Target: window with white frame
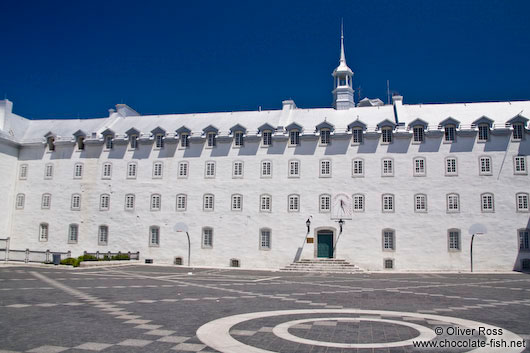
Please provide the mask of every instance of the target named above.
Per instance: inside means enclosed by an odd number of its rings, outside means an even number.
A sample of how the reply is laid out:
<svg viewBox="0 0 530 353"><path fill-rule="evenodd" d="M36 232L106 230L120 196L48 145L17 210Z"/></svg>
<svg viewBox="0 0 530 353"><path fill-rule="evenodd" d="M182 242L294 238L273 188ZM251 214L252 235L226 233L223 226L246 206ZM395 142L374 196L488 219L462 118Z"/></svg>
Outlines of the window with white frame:
<svg viewBox="0 0 530 353"><path fill-rule="evenodd" d="M324 194L319 196L319 211L323 213L327 213L330 212L331 208L331 196L328 194Z"/></svg>
<svg viewBox="0 0 530 353"><path fill-rule="evenodd" d="M270 250L271 248L271 230L267 228L263 228L261 229L260 230L260 250Z"/></svg>
<svg viewBox="0 0 530 353"><path fill-rule="evenodd" d="M522 251L530 251L530 229L520 229L518 230L519 240L519 250Z"/></svg>
<svg viewBox="0 0 530 353"><path fill-rule="evenodd" d="M185 148L189 147L189 134L187 133L181 133L180 135L179 133L180 140L180 144L181 148Z"/></svg>
<svg viewBox="0 0 530 353"><path fill-rule="evenodd" d="M45 165L45 171L44 178L47 179L52 179L53 177L53 164L49 163Z"/></svg>
<svg viewBox="0 0 530 353"><path fill-rule="evenodd" d="M137 171L138 167L136 162L129 162L127 165L127 178L130 179L136 179L137 175Z"/></svg>
<svg viewBox="0 0 530 353"><path fill-rule="evenodd" d="M189 163L186 161L182 161L178 163L180 164L179 165L178 178L186 178L188 177L189 167Z"/></svg>
<svg viewBox="0 0 530 353"><path fill-rule="evenodd" d="M18 193L16 197L16 201L15 203L16 209L24 209L25 201L25 194L21 193Z"/></svg>
<svg viewBox="0 0 530 353"><path fill-rule="evenodd" d="M415 157L413 161L413 166L414 176L425 176L426 174L426 163L425 158L421 157Z"/></svg>
<svg viewBox="0 0 530 353"><path fill-rule="evenodd" d="M456 129L457 128L453 125L446 125L444 128L444 141L447 142L451 142L455 141Z"/></svg>
<svg viewBox="0 0 530 353"><path fill-rule="evenodd" d="M451 193L446 195L447 203L447 212L452 213L456 213L460 211L460 208L459 195L454 193Z"/></svg>
<svg viewBox="0 0 530 353"><path fill-rule="evenodd" d="M414 196L415 212L421 213L423 213L427 212L427 195L423 194L417 194Z"/></svg>
<svg viewBox="0 0 530 353"><path fill-rule="evenodd" d="M527 169L526 156L515 156L514 159L514 174L522 174L526 175L527 173Z"/></svg>
<svg viewBox="0 0 530 353"><path fill-rule="evenodd" d="M153 165L153 178L158 178L158 179L163 177L163 163L161 162L154 162Z"/></svg>
<svg viewBox="0 0 530 353"><path fill-rule="evenodd" d="M445 175L448 176L454 176L458 175L457 165L457 161L456 157L447 157L445 160Z"/></svg>
<svg viewBox="0 0 530 353"><path fill-rule="evenodd" d="M355 144L361 144L363 141L363 129L361 128L353 128L352 131L352 143Z"/></svg>
<svg viewBox="0 0 530 353"><path fill-rule="evenodd" d="M300 161L298 160L290 160L288 166L288 177L291 178L299 178L300 176Z"/></svg>
<svg viewBox="0 0 530 353"><path fill-rule="evenodd" d="M261 162L261 177L268 178L272 177L272 162L267 160Z"/></svg>
<svg viewBox="0 0 530 353"><path fill-rule="evenodd" d="M385 127L381 129L382 135L382 143L387 144L391 143L392 141L393 136L392 135L393 132L391 127Z"/></svg>
<svg viewBox="0 0 530 353"><path fill-rule="evenodd" d="M178 194L176 197L176 210L179 211L186 211L187 207L187 195L183 194Z"/></svg>
<svg viewBox="0 0 530 353"><path fill-rule="evenodd" d="M383 229L382 234L382 247L383 251L394 251L395 249L395 231L392 229Z"/></svg>
<svg viewBox="0 0 530 353"><path fill-rule="evenodd" d="M216 133L214 132L209 132L207 135L207 147L215 147L216 145Z"/></svg>
<svg viewBox="0 0 530 353"><path fill-rule="evenodd" d="M160 246L160 227L156 226L150 226L149 231L149 246L152 247L156 247Z"/></svg>
<svg viewBox="0 0 530 353"><path fill-rule="evenodd" d="M214 195L212 194L205 194L203 197L203 210L206 211L213 211L214 209Z"/></svg>
<svg viewBox="0 0 530 353"><path fill-rule="evenodd" d="M241 211L242 209L243 196L240 194L233 194L231 198L231 207L232 211Z"/></svg>
<svg viewBox="0 0 530 353"><path fill-rule="evenodd" d="M393 269L394 267L394 259L384 259L383 261L384 269Z"/></svg>
<svg viewBox="0 0 530 353"><path fill-rule="evenodd" d="M76 143L77 151L81 151L85 149L85 142L84 144L85 137L83 136L78 136L77 139Z"/></svg>
<svg viewBox="0 0 530 353"><path fill-rule="evenodd" d="M110 208L110 195L108 194L101 194L100 197L100 208L99 206L100 211L108 211Z"/></svg>
<svg viewBox="0 0 530 353"><path fill-rule="evenodd" d="M243 176L243 167L244 165L242 161L234 161L233 164L233 170L232 174L233 178L242 178Z"/></svg>
<svg viewBox="0 0 530 353"><path fill-rule="evenodd" d="M265 146L271 146L272 144L272 131L268 130L266 130L262 132L262 145Z"/></svg>
<svg viewBox="0 0 530 353"><path fill-rule="evenodd" d="M212 248L213 246L213 228L208 227L204 227L202 230L202 248Z"/></svg>
<svg viewBox="0 0 530 353"><path fill-rule="evenodd" d="M320 144L322 145L326 145L330 143L330 129L326 129L324 128L320 130Z"/></svg>
<svg viewBox="0 0 530 353"><path fill-rule="evenodd" d="M300 143L300 131L296 129L292 129L289 133L289 145L294 146L299 145Z"/></svg>
<svg viewBox="0 0 530 353"><path fill-rule="evenodd" d="M71 224L69 225L68 238L68 243L70 244L74 244L78 243L79 226L76 224Z"/></svg>
<svg viewBox="0 0 530 353"><path fill-rule="evenodd" d="M205 162L205 178L215 178L216 167L214 161L209 161Z"/></svg>
<svg viewBox="0 0 530 353"><path fill-rule="evenodd" d="M74 166L74 179L81 179L83 175L83 164L81 163L76 163Z"/></svg>
<svg viewBox="0 0 530 353"><path fill-rule="evenodd" d="M164 147L164 134L156 134L155 139L155 147L156 149L160 149Z"/></svg>
<svg viewBox="0 0 530 353"><path fill-rule="evenodd" d="M112 174L112 164L110 163L105 163L103 164L102 175L102 179L110 179Z"/></svg>
<svg viewBox="0 0 530 353"><path fill-rule="evenodd" d="M81 195L79 194L73 194L71 198L71 210L80 210L81 206Z"/></svg>
<svg viewBox="0 0 530 353"><path fill-rule="evenodd" d="M104 225L100 225L98 231L98 245L106 245L108 244L108 240L109 232L108 226Z"/></svg>
<svg viewBox="0 0 530 353"><path fill-rule="evenodd" d="M356 212L364 212L365 206L365 200L364 195L360 194L354 194L352 198L353 204L353 211Z"/></svg>
<svg viewBox="0 0 530 353"><path fill-rule="evenodd" d="M352 162L352 177L363 177L364 175L364 163L363 159L361 159L357 158L359 159L354 159Z"/></svg>
<svg viewBox="0 0 530 353"><path fill-rule="evenodd" d="M320 177L331 177L332 170L331 167L331 160L327 159L320 161Z"/></svg>
<svg viewBox="0 0 530 353"><path fill-rule="evenodd" d="M112 149L113 147L113 136L109 135L106 135L105 138L105 149L108 150Z"/></svg>
<svg viewBox="0 0 530 353"><path fill-rule="evenodd" d="M234 146L239 147L243 146L244 144L244 133L241 131L236 131L234 134Z"/></svg>
<svg viewBox="0 0 530 353"><path fill-rule="evenodd" d="M130 149L133 150L137 149L138 143L138 135L134 134L129 136Z"/></svg>
<svg viewBox="0 0 530 353"><path fill-rule="evenodd" d="M529 194L527 193L517 193L516 196L516 208L518 212L528 212L529 210Z"/></svg>
<svg viewBox="0 0 530 353"><path fill-rule="evenodd" d="M288 196L288 212L299 212L300 208L300 196L296 194L292 194Z"/></svg>
<svg viewBox="0 0 530 353"><path fill-rule="evenodd" d="M51 194L47 193L46 193L42 195L41 202L41 208L44 209L50 209L51 207Z"/></svg>
<svg viewBox="0 0 530 353"><path fill-rule="evenodd" d="M151 197L150 207L151 211L160 211L161 209L161 195L159 194L152 194Z"/></svg>
<svg viewBox="0 0 530 353"><path fill-rule="evenodd" d="M125 210L132 211L130 210L134 210L135 206L135 195L133 194L127 194L125 197Z"/></svg>
<svg viewBox="0 0 530 353"><path fill-rule="evenodd" d="M382 176L392 176L394 175L393 160L389 158L386 158L382 160Z"/></svg>
<svg viewBox="0 0 530 353"><path fill-rule="evenodd" d="M264 194L260 196L260 211L263 212L271 212L272 204L272 199L271 195L265 194Z"/></svg>
<svg viewBox="0 0 530 353"><path fill-rule="evenodd" d="M482 212L494 212L494 198L493 194L489 193L485 193L481 195L481 206Z"/></svg>
<svg viewBox="0 0 530 353"><path fill-rule="evenodd" d="M522 123L516 123L511 125L513 130L512 133L512 140L516 140L517 141L522 140L524 131L524 127Z"/></svg>
<svg viewBox="0 0 530 353"><path fill-rule="evenodd" d="M460 251L461 249L461 241L460 230L458 229L449 229L448 232L448 250L451 251Z"/></svg>
<svg viewBox="0 0 530 353"><path fill-rule="evenodd" d="M394 204L394 195L390 194L383 194L382 197L382 211L385 212L394 212L395 205Z"/></svg>
<svg viewBox="0 0 530 353"><path fill-rule="evenodd" d="M478 127L478 141L480 142L484 142L488 140L489 138L489 130L490 128L488 124L479 124Z"/></svg>
<svg viewBox="0 0 530 353"><path fill-rule="evenodd" d="M27 179L28 169L28 165L26 164L21 164L19 168L19 178L20 180L24 180Z"/></svg>
<svg viewBox="0 0 530 353"><path fill-rule="evenodd" d="M39 226L39 241L44 242L48 241L49 235L49 225L46 223L41 223Z"/></svg>
<svg viewBox="0 0 530 353"><path fill-rule="evenodd" d="M424 141L424 127L420 125L418 125L413 127L413 142L420 143Z"/></svg>
<svg viewBox="0 0 530 353"><path fill-rule="evenodd" d="M479 159L479 175L492 175L492 165L491 158L488 156L481 156Z"/></svg>

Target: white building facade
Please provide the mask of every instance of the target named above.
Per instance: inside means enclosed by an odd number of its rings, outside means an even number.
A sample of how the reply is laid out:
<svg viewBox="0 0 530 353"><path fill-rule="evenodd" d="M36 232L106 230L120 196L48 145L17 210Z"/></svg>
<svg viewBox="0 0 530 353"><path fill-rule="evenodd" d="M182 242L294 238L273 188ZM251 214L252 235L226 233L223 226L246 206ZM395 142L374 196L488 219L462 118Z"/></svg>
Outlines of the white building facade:
<svg viewBox="0 0 530 353"><path fill-rule="evenodd" d="M236 264L244 268L280 268L300 258L328 257L346 260L368 270L416 270L469 271L471 226L478 223L487 227L487 233L475 238L473 253L475 271L518 271L530 264L529 180L528 170L530 101L482 103L406 105L398 95L390 105L353 103L352 71L347 67L342 45L341 59L334 75L334 109L299 109L292 100L284 101L282 110L219 113L143 116L122 103L105 118L65 120L29 120L13 113L11 101L0 101L0 187L5 191L0 202L0 238L11 237L11 249L71 251L74 256L87 252L140 252L141 258L153 258L155 263L173 263L176 257L187 262L188 246L186 235L173 230L175 223L187 223L191 240L191 265L228 267Z"/></svg>

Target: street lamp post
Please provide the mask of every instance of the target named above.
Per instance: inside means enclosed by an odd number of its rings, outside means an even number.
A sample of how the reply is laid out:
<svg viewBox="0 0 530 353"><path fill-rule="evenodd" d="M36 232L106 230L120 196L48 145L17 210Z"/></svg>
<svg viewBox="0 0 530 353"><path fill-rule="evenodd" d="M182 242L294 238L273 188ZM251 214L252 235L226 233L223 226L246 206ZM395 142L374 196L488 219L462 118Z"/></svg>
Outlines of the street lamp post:
<svg viewBox="0 0 530 353"><path fill-rule="evenodd" d="M478 223L472 225L469 229L468 234L472 235L470 245L470 271L473 272L473 244L475 236L476 235L483 235L487 233L487 229L485 225Z"/></svg>
<svg viewBox="0 0 530 353"><path fill-rule="evenodd" d="M310 232L310 228L311 222L309 217L306 222L307 230L308 235Z"/></svg>
<svg viewBox="0 0 530 353"><path fill-rule="evenodd" d="M185 232L187 236L188 244L188 267L190 267L191 257L191 246L190 237L188 231L188 226L184 223L180 222L176 224L175 224L174 228L175 232L179 233L181 232Z"/></svg>

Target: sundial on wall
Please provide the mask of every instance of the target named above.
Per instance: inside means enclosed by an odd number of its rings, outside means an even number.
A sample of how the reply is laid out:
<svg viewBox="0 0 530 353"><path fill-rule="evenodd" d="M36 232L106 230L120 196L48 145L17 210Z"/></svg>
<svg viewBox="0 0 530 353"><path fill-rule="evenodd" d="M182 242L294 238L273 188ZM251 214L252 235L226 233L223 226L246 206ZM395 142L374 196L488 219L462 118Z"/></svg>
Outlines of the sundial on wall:
<svg viewBox="0 0 530 353"><path fill-rule="evenodd" d="M350 195L344 193L340 193L333 196L332 200L331 209L331 219L344 219L342 220L352 219L353 210L352 207L352 199Z"/></svg>

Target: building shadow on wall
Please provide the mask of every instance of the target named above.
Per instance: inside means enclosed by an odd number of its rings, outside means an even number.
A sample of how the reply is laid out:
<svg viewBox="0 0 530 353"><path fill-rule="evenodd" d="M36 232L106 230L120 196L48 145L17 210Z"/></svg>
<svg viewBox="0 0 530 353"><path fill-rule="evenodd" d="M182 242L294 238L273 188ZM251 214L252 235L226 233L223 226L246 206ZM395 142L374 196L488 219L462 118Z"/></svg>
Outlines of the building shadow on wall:
<svg viewBox="0 0 530 353"><path fill-rule="evenodd" d="M331 155L346 154L350 143L350 140L349 136L345 138L334 138L331 143L327 145L325 151L324 155Z"/></svg>
<svg viewBox="0 0 530 353"><path fill-rule="evenodd" d="M387 152L390 153L407 153L411 142L411 138L395 138L393 142L388 146Z"/></svg>
<svg viewBox="0 0 530 353"><path fill-rule="evenodd" d="M101 156L103 149L103 145L96 145L94 146L90 146L90 148L85 147L85 148L81 153L80 158L98 158Z"/></svg>
<svg viewBox="0 0 530 353"><path fill-rule="evenodd" d="M176 140L175 142L169 143L165 143L163 148L161 148L158 152L158 158L170 158L174 157L178 143L177 145Z"/></svg>
<svg viewBox="0 0 530 353"><path fill-rule="evenodd" d="M8 146L3 144L0 144L0 153L3 154L8 155L12 157L18 157L19 154L17 148ZM32 153L32 158L18 158L21 160L38 159L42 159L42 157L44 153L44 149L40 147L40 150L36 153Z"/></svg>
<svg viewBox="0 0 530 353"><path fill-rule="evenodd" d="M72 157L73 151L74 149L71 147L61 148L63 147L56 147L56 149L54 153L53 151L50 157L51 160L65 159L69 159Z"/></svg>
<svg viewBox="0 0 530 353"><path fill-rule="evenodd" d="M318 140L318 138L314 137L306 137L304 136L300 138L301 142L300 144L296 146L294 153L296 155L313 155L315 152L317 146Z"/></svg>
<svg viewBox="0 0 530 353"><path fill-rule="evenodd" d="M232 144L231 142L229 143L218 143L215 147L211 149L210 156L213 157L217 157L228 156Z"/></svg>
<svg viewBox="0 0 530 353"><path fill-rule="evenodd" d="M375 153L379 144L379 138L367 138L365 139L364 139L363 143L359 145L358 152L359 153Z"/></svg>
<svg viewBox="0 0 530 353"><path fill-rule="evenodd" d="M134 150L133 155L133 159L148 159L150 155L151 151L151 144L138 144L138 147Z"/></svg>
<svg viewBox="0 0 530 353"><path fill-rule="evenodd" d="M274 141L272 145L267 149L267 154L283 154L285 151L287 145L287 141Z"/></svg>
<svg viewBox="0 0 530 353"><path fill-rule="evenodd" d="M510 140L510 135L506 134L505 135L501 135L491 134L489 139L488 140L485 144L484 149L485 152L496 151L506 151L507 148Z"/></svg>
<svg viewBox="0 0 530 353"><path fill-rule="evenodd" d="M424 141L419 147L418 151L421 153L422 152L437 152L439 151L442 139L441 137L426 137Z"/></svg>
<svg viewBox="0 0 530 353"><path fill-rule="evenodd" d="M528 133L526 133L525 138L520 141L519 144L519 148L518 153L521 155L526 155L530 154L530 134Z"/></svg>
<svg viewBox="0 0 530 353"><path fill-rule="evenodd" d="M184 155L185 158L196 158L201 156L203 148L204 148L204 143L201 141L196 143L190 140L189 147L185 150Z"/></svg>
<svg viewBox="0 0 530 353"><path fill-rule="evenodd" d="M476 135L472 135L474 136L457 136L457 137L456 141L453 141L451 145L450 150L451 153L462 152L471 152L475 143Z"/></svg>
<svg viewBox="0 0 530 353"><path fill-rule="evenodd" d="M114 144L113 148L109 151L108 158L111 159L123 159L127 150L128 146L127 144Z"/></svg>

